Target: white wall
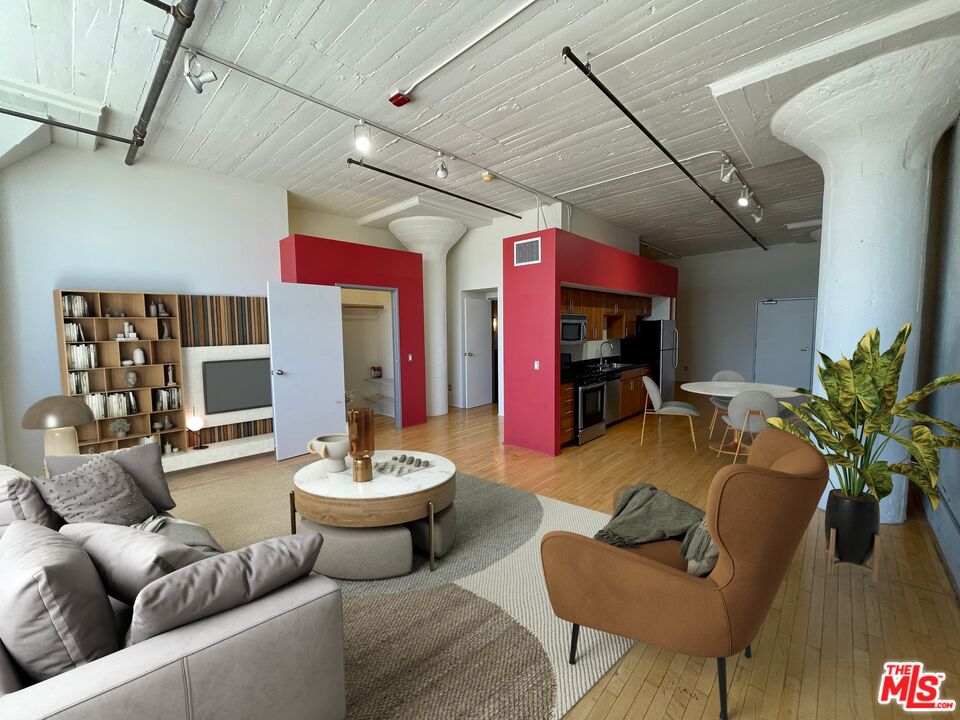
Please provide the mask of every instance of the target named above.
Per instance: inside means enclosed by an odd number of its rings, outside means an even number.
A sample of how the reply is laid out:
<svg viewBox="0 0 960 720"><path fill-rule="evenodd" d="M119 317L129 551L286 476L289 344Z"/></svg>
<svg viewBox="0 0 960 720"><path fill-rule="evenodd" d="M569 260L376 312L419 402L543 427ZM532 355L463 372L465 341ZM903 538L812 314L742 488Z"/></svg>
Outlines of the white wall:
<svg viewBox="0 0 960 720"><path fill-rule="evenodd" d="M562 228L578 235L604 243L634 254L638 254L640 249L639 236L637 232L623 228L598 217L588 212L566 205L563 212L563 221Z"/></svg>
<svg viewBox="0 0 960 720"><path fill-rule="evenodd" d="M769 298L816 297L817 291L820 243L773 245L767 253L759 248L691 256L668 262L679 268L679 291L676 314L681 339L677 381L708 380L718 370L736 370L750 380L753 374L756 300Z"/></svg>
<svg viewBox="0 0 960 720"><path fill-rule="evenodd" d="M387 230L378 228L358 225L354 219L316 211L309 210L290 205L289 210L289 232L309 235L347 242L404 250L404 246Z"/></svg>
<svg viewBox="0 0 960 720"><path fill-rule="evenodd" d="M0 383L8 460L28 471L38 471L42 463L42 432L20 430L20 419L25 409L40 397L61 392L51 294L58 288L86 289L149 290L204 294L264 295L267 281L279 279L278 240L288 234L286 191L156 161L142 155L134 167L124 166L122 149L111 147L92 152L54 145L0 172L0 304L4 319L3 351L0 355Z"/></svg>

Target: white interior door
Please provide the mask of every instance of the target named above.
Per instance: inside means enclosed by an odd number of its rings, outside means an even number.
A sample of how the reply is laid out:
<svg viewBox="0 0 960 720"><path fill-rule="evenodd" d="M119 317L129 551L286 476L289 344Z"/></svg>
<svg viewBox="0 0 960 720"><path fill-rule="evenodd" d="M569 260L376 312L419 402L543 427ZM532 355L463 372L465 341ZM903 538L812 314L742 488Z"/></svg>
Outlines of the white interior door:
<svg viewBox="0 0 960 720"><path fill-rule="evenodd" d="M318 435L345 432L343 337L341 311L341 289L337 287L303 284L269 282L268 287L268 307L276 458L280 460L304 454L309 440Z"/></svg>
<svg viewBox="0 0 960 720"><path fill-rule="evenodd" d="M810 388L812 380L814 347L814 336L816 304L814 298L791 298L758 301L756 319L755 381L797 387Z"/></svg>
<svg viewBox="0 0 960 720"><path fill-rule="evenodd" d="M470 408L493 403L492 360L492 322L490 301L486 298L464 295L464 367L465 407Z"/></svg>

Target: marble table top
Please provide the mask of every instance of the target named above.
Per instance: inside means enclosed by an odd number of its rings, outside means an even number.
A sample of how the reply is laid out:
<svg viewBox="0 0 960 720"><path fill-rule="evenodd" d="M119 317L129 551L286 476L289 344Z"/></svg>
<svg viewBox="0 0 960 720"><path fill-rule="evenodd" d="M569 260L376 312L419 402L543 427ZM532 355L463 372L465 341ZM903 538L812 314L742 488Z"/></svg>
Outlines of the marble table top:
<svg viewBox="0 0 960 720"><path fill-rule="evenodd" d="M795 388L779 385L763 383L726 381L701 381L681 384L682 389L692 393L718 397L731 398L742 392L749 391L760 391L768 393L778 399L782 399L799 396Z"/></svg>
<svg viewBox="0 0 960 720"><path fill-rule="evenodd" d="M375 467L379 462L389 461L395 456L406 454L430 462L430 467L418 469L399 477L374 470L372 481L360 483L353 482L351 458L346 457L347 469L341 472L328 472L322 459L300 469L294 476L294 483L301 491L322 497L352 500L379 499L408 495L439 486L455 476L456 467L448 458L425 452L387 449L376 451L372 459Z"/></svg>

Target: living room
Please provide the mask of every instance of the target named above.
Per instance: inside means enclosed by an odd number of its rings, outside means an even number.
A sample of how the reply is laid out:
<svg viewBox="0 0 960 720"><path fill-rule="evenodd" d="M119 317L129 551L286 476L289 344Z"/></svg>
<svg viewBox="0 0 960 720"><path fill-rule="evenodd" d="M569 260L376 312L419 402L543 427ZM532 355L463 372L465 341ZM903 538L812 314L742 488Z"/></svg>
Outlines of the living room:
<svg viewBox="0 0 960 720"><path fill-rule="evenodd" d="M0 717L483 717L556 718L893 716L904 707L884 663L923 663L917 672L945 673L931 702L956 698L960 668L960 535L951 497L960 482L957 291L960 274L960 13L948 3L676 3L375 3L51 2L16 0L0 8L0 300L5 330L0 366L1 566L10 581L0 595Z"/></svg>

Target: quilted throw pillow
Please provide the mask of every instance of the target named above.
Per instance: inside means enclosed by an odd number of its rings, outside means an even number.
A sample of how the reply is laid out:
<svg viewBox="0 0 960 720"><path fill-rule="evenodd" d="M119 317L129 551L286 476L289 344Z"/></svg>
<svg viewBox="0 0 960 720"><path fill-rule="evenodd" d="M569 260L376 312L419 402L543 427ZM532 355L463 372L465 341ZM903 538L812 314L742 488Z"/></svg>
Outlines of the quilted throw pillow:
<svg viewBox="0 0 960 720"><path fill-rule="evenodd" d="M93 522L121 525L138 524L155 513L154 508L139 489L129 474L116 462L105 456L94 456L90 461L73 471L48 478L37 477L32 480L48 505L68 523Z"/></svg>

